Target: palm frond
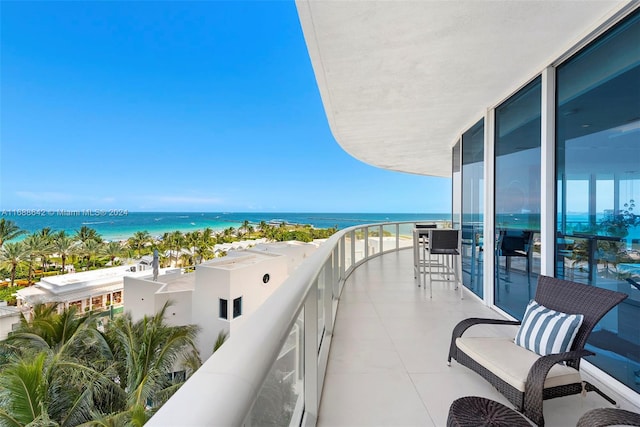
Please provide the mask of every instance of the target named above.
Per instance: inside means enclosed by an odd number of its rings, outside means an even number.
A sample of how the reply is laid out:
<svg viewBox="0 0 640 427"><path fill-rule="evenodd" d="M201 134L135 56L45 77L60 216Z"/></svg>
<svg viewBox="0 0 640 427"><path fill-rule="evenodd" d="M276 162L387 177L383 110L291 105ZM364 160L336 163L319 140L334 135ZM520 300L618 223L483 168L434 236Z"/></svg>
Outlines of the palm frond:
<svg viewBox="0 0 640 427"><path fill-rule="evenodd" d="M14 418L11 414L4 410L0 408L0 426L5 427L23 427L24 425Z"/></svg>
<svg viewBox="0 0 640 427"><path fill-rule="evenodd" d="M11 415L11 417L21 424L28 424L40 416L44 400L43 391L46 390L45 377L41 374L44 370L45 360L46 354L41 354L30 360L19 359L14 362L8 367L4 369L0 378L0 409Z"/></svg>

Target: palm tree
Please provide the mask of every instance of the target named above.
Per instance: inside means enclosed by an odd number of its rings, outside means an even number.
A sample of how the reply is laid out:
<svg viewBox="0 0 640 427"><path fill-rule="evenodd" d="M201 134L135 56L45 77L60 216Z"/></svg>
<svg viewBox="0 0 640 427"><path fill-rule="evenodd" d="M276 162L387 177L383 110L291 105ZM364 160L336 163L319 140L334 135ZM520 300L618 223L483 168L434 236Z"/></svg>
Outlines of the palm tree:
<svg viewBox="0 0 640 427"><path fill-rule="evenodd" d="M92 354L96 349L103 355L109 353L104 351L108 347L102 336L97 330L94 317L90 315L78 315L77 308L72 306L59 312L56 304L38 304L33 307L29 321L23 316L18 327L6 341L10 344L19 343L18 347L22 351L31 349L36 352L50 351L56 354L67 353L77 358L87 358L87 354Z"/></svg>
<svg viewBox="0 0 640 427"><path fill-rule="evenodd" d="M198 231L192 231L194 232L189 232L184 235L184 240L193 258L192 262L194 265L197 264L196 255L197 247L201 240L201 233Z"/></svg>
<svg viewBox="0 0 640 427"><path fill-rule="evenodd" d="M113 375L110 366L113 356L106 341L96 328L93 316L78 317L74 307L59 314L55 306L36 305L30 322L23 318L19 328L7 340L5 345L13 345L15 351L10 363L0 369L0 424L21 426L32 425L76 425L91 420L93 408L107 393L112 401L119 395L124 402L124 394L111 379Z"/></svg>
<svg viewBox="0 0 640 427"><path fill-rule="evenodd" d="M38 256L42 256L49 251L49 245L47 240L39 233L33 233L26 238L23 242L28 253L29 270L28 275L28 280L30 284L32 282L33 272L33 264Z"/></svg>
<svg viewBox="0 0 640 427"><path fill-rule="evenodd" d="M110 242L104 246L102 254L109 257L112 266L114 265L114 261L116 257L118 257L122 254L123 250L122 245L118 242L114 241Z"/></svg>
<svg viewBox="0 0 640 427"><path fill-rule="evenodd" d="M91 257L98 254L102 252L102 244L97 241L92 239L89 239L81 243L78 249L79 253L82 254L83 258L86 259L86 269L89 269Z"/></svg>
<svg viewBox="0 0 640 427"><path fill-rule="evenodd" d="M232 237L233 237L235 232L235 228L234 227L230 227L223 230L223 240L224 242L228 242L232 241Z"/></svg>
<svg viewBox="0 0 640 427"><path fill-rule="evenodd" d="M239 228L243 229L245 234L248 233L249 227L249 222L248 220L244 220L241 227Z"/></svg>
<svg viewBox="0 0 640 427"><path fill-rule="evenodd" d="M27 231L21 229L16 225L14 221L4 219L3 217L0 221L0 248L2 248L3 244L8 241L27 233Z"/></svg>
<svg viewBox="0 0 640 427"><path fill-rule="evenodd" d="M167 375L177 366L182 366L189 375L201 365L195 345L198 328L194 326L168 326L164 319L168 303L156 315L133 322L129 312L108 324L105 333L98 332L94 316L77 316L74 306L58 314L55 306L35 306L31 321L23 320L18 329L8 340L15 350L9 362L0 366L0 425L25 426L63 425L142 426L152 414L182 383L172 382Z"/></svg>
<svg viewBox="0 0 640 427"><path fill-rule="evenodd" d="M133 249L137 250L138 257L141 256L141 251L147 244L152 242L152 237L147 230L143 231L139 231L135 232L133 236L128 239L127 244Z"/></svg>
<svg viewBox="0 0 640 427"><path fill-rule="evenodd" d="M48 258L52 253L52 247L53 235L49 234L45 234L41 232L39 237L40 239L40 243L38 247L37 254L40 258L42 263L42 270L45 271L48 262Z"/></svg>
<svg viewBox="0 0 640 427"><path fill-rule="evenodd" d="M211 250L212 246L210 242L206 240L201 238L196 244L194 253L197 260L199 259L199 263L201 263L205 260L214 256Z"/></svg>
<svg viewBox="0 0 640 427"><path fill-rule="evenodd" d="M43 227L38 234L40 234L43 238L48 239L50 239L54 237L54 233L53 235L52 230L50 227ZM63 233L65 232L63 231L62 231Z"/></svg>
<svg viewBox="0 0 640 427"><path fill-rule="evenodd" d="M54 239L52 245L52 251L60 256L62 261L62 274L66 273L65 272L65 266L67 258L74 252L75 244L73 240L64 234L64 232L60 232Z"/></svg>
<svg viewBox="0 0 640 427"><path fill-rule="evenodd" d="M191 364L194 358L198 359L195 341L198 329L195 325L181 326L169 326L165 321L165 313L169 305L165 304L154 316L147 316L136 322L132 320L130 312L118 317L108 325L105 336L116 359L116 368L121 387L127 394L125 411L131 414L142 411L147 417L160 406L177 388L177 384L172 384L166 373L172 372L177 363L185 362L188 358ZM150 411L145 408L150 404Z"/></svg>
<svg viewBox="0 0 640 427"><path fill-rule="evenodd" d="M192 262L192 258L191 254L187 253L180 253L179 257L177 257L177 264L181 265L183 267L189 266Z"/></svg>
<svg viewBox="0 0 640 427"><path fill-rule="evenodd" d="M96 230L85 225L78 230L76 232L75 238L83 243L89 240L94 240L99 243L102 243L102 238Z"/></svg>
<svg viewBox="0 0 640 427"><path fill-rule="evenodd" d="M0 377L0 424L14 426L43 426L76 425L90 420L91 394L90 390L94 387L93 377L85 374L91 373L91 369L72 361L66 361L51 357L46 353L41 353L34 356L17 358L4 368ZM81 386L84 380L85 385Z"/></svg>
<svg viewBox="0 0 640 427"><path fill-rule="evenodd" d="M183 247L185 241L184 236L180 231L177 230L169 234L170 240L170 246L174 251L175 255L176 263L177 265L178 261L180 251Z"/></svg>
<svg viewBox="0 0 640 427"><path fill-rule="evenodd" d="M21 262L28 261L29 253L25 245L21 242L16 242L14 243L7 243L2 247L0 249L0 266L1 266L11 269L11 282L10 286L13 287L15 282L16 269Z"/></svg>
<svg viewBox="0 0 640 427"><path fill-rule="evenodd" d="M213 230L209 227L208 227L203 230L202 229L201 237L202 241L207 243L211 245L215 244L215 240L216 240Z"/></svg>

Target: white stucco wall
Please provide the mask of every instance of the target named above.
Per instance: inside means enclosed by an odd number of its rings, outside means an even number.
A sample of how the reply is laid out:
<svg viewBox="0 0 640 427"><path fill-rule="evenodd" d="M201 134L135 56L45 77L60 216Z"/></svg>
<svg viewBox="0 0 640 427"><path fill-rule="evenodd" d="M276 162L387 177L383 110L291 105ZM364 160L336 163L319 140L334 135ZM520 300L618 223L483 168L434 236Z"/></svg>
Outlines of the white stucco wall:
<svg viewBox="0 0 640 427"><path fill-rule="evenodd" d="M162 308L167 301L171 302L166 311L165 312L165 318L167 323L172 326L182 326L192 324L192 290L167 291L161 290L155 294L155 308L156 312Z"/></svg>
<svg viewBox="0 0 640 427"><path fill-rule="evenodd" d="M130 311L134 322L140 320L146 315L152 315L156 312L155 293L164 285L161 283L151 281L153 280L125 276L123 280L124 292L124 312Z"/></svg>
<svg viewBox="0 0 640 427"><path fill-rule="evenodd" d="M199 350L204 361L210 356L219 332L223 330L228 331L230 335L241 326L246 318L261 305L288 276L287 265L287 257L279 254L253 254L245 252L221 259L219 263L207 263L197 266L196 273L196 283L193 295L193 322L199 325L202 329L198 342ZM233 300L242 296L242 315L233 320ZM226 299L228 306L228 320L219 318L219 302L221 298ZM262 282L266 273L270 276L267 285Z"/></svg>
<svg viewBox="0 0 640 427"><path fill-rule="evenodd" d="M165 318L170 325L180 325L195 324L201 327L197 343L201 358L205 360L212 354L214 345L220 332L225 331L230 335L241 327L247 317L263 304L284 281L295 268L317 249L317 244L284 244L266 244L261 248L244 251L231 251L227 257L211 260L196 266L196 273L182 274L178 273L166 274L159 277L158 282L153 282L149 276L142 278L124 277L125 311L130 311L135 322L145 315L154 315L167 300L173 304L167 309ZM242 314L234 319L233 314L234 299L242 297ZM227 299L227 319L220 318L220 299ZM265 274L269 276L268 282L264 283Z"/></svg>
<svg viewBox="0 0 640 427"><path fill-rule="evenodd" d="M8 335L12 330L13 325L20 323L20 319L21 315L19 311L14 307L7 307L6 301L0 301L0 340L7 339Z"/></svg>

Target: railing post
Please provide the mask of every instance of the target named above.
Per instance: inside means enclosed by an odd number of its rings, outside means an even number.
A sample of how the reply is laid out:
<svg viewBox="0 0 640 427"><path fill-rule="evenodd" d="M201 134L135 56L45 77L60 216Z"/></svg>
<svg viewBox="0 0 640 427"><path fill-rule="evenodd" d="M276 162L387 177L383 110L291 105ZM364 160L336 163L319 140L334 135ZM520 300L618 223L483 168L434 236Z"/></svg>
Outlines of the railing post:
<svg viewBox="0 0 640 427"><path fill-rule="evenodd" d="M379 252L381 255L384 251L383 240L383 233L384 227L385 226L381 225L379 227L379 234L380 238L379 243Z"/></svg>
<svg viewBox="0 0 640 427"><path fill-rule="evenodd" d="M338 282L338 291L335 295L339 297L341 290L341 285L343 281L346 276L346 261L345 244L346 236L342 236L344 237L340 239L340 251L339 249L340 255L339 275Z"/></svg>
<svg viewBox="0 0 640 427"><path fill-rule="evenodd" d="M352 231L351 232L351 264L349 268L353 270L355 263L355 253L356 237L355 230L354 230Z"/></svg>
<svg viewBox="0 0 640 427"><path fill-rule="evenodd" d="M364 256L363 261L369 258L369 238L368 227L364 226L366 227L363 227L364 239Z"/></svg>
<svg viewBox="0 0 640 427"><path fill-rule="evenodd" d="M399 250L400 246L400 224L396 222L395 227L396 244L395 246L396 250Z"/></svg>

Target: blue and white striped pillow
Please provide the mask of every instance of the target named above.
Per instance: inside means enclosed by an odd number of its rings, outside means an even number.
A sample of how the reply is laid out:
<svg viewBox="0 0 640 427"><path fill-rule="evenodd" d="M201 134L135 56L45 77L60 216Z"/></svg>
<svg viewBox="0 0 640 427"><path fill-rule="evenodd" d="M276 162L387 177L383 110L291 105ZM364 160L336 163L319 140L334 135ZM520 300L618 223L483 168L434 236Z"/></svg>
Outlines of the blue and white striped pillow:
<svg viewBox="0 0 640 427"><path fill-rule="evenodd" d="M522 323L515 338L516 344L542 356L549 354L560 353L569 351L583 320L583 315L579 314L568 314L555 311L541 305L534 300L531 300L526 309Z"/></svg>

